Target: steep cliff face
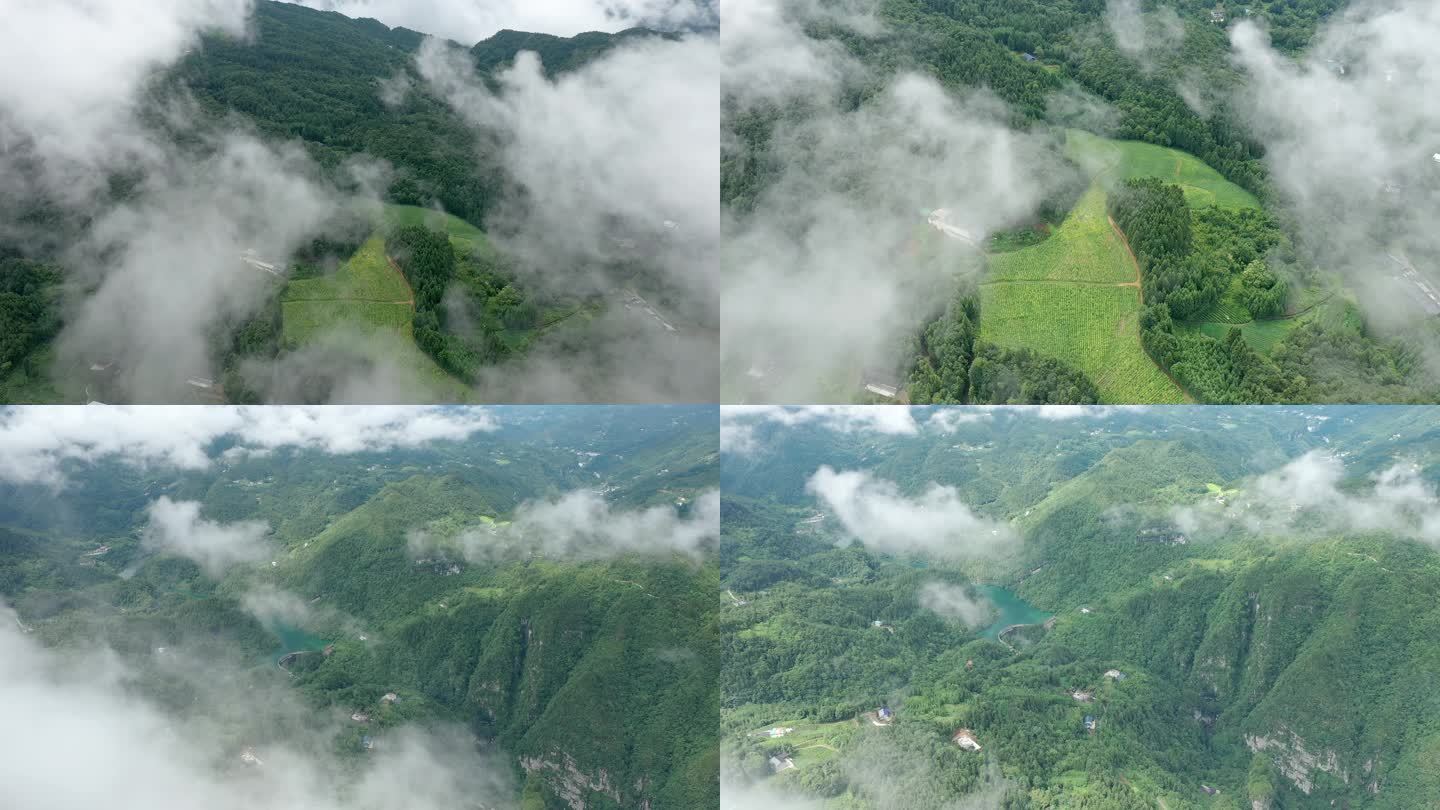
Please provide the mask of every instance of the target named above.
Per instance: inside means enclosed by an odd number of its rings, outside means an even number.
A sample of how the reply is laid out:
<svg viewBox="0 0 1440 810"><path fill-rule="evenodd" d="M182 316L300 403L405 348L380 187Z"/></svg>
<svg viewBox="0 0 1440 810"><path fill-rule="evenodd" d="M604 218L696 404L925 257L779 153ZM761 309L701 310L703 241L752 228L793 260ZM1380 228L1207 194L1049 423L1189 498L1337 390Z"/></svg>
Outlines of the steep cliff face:
<svg viewBox="0 0 1440 810"><path fill-rule="evenodd" d="M1255 806L1300 806L1405 807L1433 794L1440 782L1439 705L1433 696L1440 690L1440 651L1432 640L1440 636L1440 566L1433 551L1416 545L1392 542L1317 540L1221 569L1190 569L1154 587L1133 592L1105 610L1114 625L1058 638L1143 664L1148 670L1182 685L1186 712L1211 740L1212 749L1258 754L1272 771L1276 794ZM1155 612L1164 612L1165 623L1152 620Z"/></svg>
<svg viewBox="0 0 1440 810"><path fill-rule="evenodd" d="M1349 784L1349 775L1340 762L1340 757L1334 750L1308 751L1302 738L1288 729L1282 728L1272 736L1247 735L1244 740L1248 748L1255 752L1269 752L1273 758L1273 763L1280 773L1304 794L1309 795L1314 787L1314 775L1319 772L1335 775L1342 783Z"/></svg>

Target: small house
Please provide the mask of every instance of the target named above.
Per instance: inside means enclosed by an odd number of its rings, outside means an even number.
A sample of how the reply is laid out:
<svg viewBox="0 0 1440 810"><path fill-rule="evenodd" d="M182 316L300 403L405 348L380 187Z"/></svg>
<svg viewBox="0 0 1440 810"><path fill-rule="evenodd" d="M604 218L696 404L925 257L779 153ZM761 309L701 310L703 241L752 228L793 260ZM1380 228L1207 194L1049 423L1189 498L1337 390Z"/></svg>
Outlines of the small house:
<svg viewBox="0 0 1440 810"><path fill-rule="evenodd" d="M983 749L982 748L975 736L974 732L967 728L963 728L956 731L952 737L952 741L964 750L977 752Z"/></svg>
<svg viewBox="0 0 1440 810"><path fill-rule="evenodd" d="M895 399L898 395L898 386L889 383L866 381L863 388L868 392L887 399Z"/></svg>
<svg viewBox="0 0 1440 810"><path fill-rule="evenodd" d="M1096 718L1092 715L1086 715L1083 722L1084 728L1086 731L1092 733L1096 730L1097 722Z"/></svg>
<svg viewBox="0 0 1440 810"><path fill-rule="evenodd" d="M1109 669L1104 674L1105 677L1118 681L1124 680L1127 676L1126 674L1116 669Z"/></svg>
<svg viewBox="0 0 1440 810"><path fill-rule="evenodd" d="M369 714L357 709L351 716L351 719L355 722L363 724L369 722L370 718Z"/></svg>
<svg viewBox="0 0 1440 810"><path fill-rule="evenodd" d="M1088 703L1093 701L1093 695L1091 692L1082 690L1076 690L1072 692L1072 697L1077 701L1084 703Z"/></svg>
<svg viewBox="0 0 1440 810"><path fill-rule="evenodd" d="M776 755L769 758L769 764L773 773L778 773L796 767L791 757L787 756L780 756Z"/></svg>
<svg viewBox="0 0 1440 810"><path fill-rule="evenodd" d="M893 720L893 712L887 707L881 707L877 713L878 717L883 721L889 721Z"/></svg>
<svg viewBox="0 0 1440 810"><path fill-rule="evenodd" d="M1227 19L1226 11L1223 6L1218 6L1210 11L1210 18L1213 24L1224 24Z"/></svg>
<svg viewBox="0 0 1440 810"><path fill-rule="evenodd" d="M1034 54L1030 53L1023 54L1023 59L1028 63L1032 63L1037 61L1038 59Z"/></svg>
<svg viewBox="0 0 1440 810"><path fill-rule="evenodd" d="M363 750L373 750L374 746L373 738L369 735L364 735L360 741L360 745Z"/></svg>
<svg viewBox="0 0 1440 810"><path fill-rule="evenodd" d="M1203 783L1200 787L1201 791L1210 796L1216 795L1220 792L1218 789Z"/></svg>
<svg viewBox="0 0 1440 810"><path fill-rule="evenodd" d="M240 759L244 764L254 766L262 766L263 762L256 754L253 747L247 747L240 753Z"/></svg>
<svg viewBox="0 0 1440 810"><path fill-rule="evenodd" d="M400 700L399 696L393 692L386 693L381 699L381 702L394 704L399 702Z"/></svg>

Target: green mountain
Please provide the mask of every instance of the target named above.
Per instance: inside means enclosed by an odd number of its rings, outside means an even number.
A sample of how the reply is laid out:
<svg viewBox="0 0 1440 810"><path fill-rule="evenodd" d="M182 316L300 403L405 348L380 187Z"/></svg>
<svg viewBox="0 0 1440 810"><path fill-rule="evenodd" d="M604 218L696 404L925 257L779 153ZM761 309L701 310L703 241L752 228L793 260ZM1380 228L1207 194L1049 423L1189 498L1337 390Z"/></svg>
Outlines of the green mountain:
<svg viewBox="0 0 1440 810"><path fill-rule="evenodd" d="M1420 408L1156 410L1058 422L1006 413L947 433L924 429L915 437L761 425L769 450L724 459L725 504L721 554L723 661L721 689L723 747L739 773L780 791L827 799L826 807L891 807L900 794L915 806L966 807L983 795L1004 808L1435 807L1434 754L1440 744L1440 704L1433 699L1440 558L1418 522L1409 532L1379 521L1355 523L1277 501L1276 470L1310 453L1328 453L1344 463L1334 498L1355 498L1346 508L1355 515L1379 503L1387 514L1410 509L1383 487L1386 473L1412 463L1423 514L1435 514L1440 451L1433 415ZM899 497L917 497L934 483L950 486L981 515L1018 528L1020 543L959 563L920 554L886 554L853 544L838 514L803 488L820 462L895 483ZM988 613L968 627L924 607L924 588L939 580L988 605ZM1185 525L1179 507L1237 517L1202 527ZM894 711L894 724L877 727L871 719L882 705ZM951 742L962 729L982 747L970 752ZM779 738L757 733L775 727L793 729ZM795 765L774 773L776 754Z"/></svg>
<svg viewBox="0 0 1440 810"><path fill-rule="evenodd" d="M716 570L713 561L675 554L608 553L585 560L541 551L494 559L463 555L458 545L415 546L417 530L440 538L509 521L523 503L585 490L600 493L614 511L659 508L687 516L695 499L716 487L715 410L704 408L597 407L497 408L502 428L464 441L340 456L310 450L227 456L222 442L207 470L185 471L108 461L72 465L64 490L8 485L0 496L0 599L17 610L22 627L56 651L106 645L139 674L131 693L183 718L205 711L194 701L199 686L166 660L204 661L214 674L292 689L308 708L308 721L357 767L407 728L460 723L480 750L500 752L521 788L509 806L536 808L704 807L718 804ZM217 581L187 559L159 552L143 540L148 508L160 496L200 503L203 518L228 525L264 520L274 560L233 567ZM289 721L252 721L246 739L283 746Z"/></svg>
<svg viewBox="0 0 1440 810"><path fill-rule="evenodd" d="M521 271L520 260L497 249L482 230L503 200L515 201L515 190L492 136L479 133L423 82L413 61L426 34L274 0L257 0L248 37L209 34L179 62L155 76L140 102L145 123L161 142L202 154L221 132L245 131L272 143L296 143L317 164L323 177L342 191L356 190L355 163L383 161L392 169L382 190L383 217L346 213L292 257L265 257L285 270L253 317L219 322L206 339L217 389L180 391L200 402L328 401L336 380L315 372L272 392L270 373L245 373L246 364L280 362L302 347L328 347L327 336L337 327L375 336L376 345L328 366L342 377L344 368L389 361L416 373L421 401L468 402L483 370L520 357L542 340L571 346L604 339L590 328L606 301L595 291L560 293L541 289ZM63 325L62 284L75 268L64 267L65 252L83 235L95 213L69 215L45 199L34 199L0 238L0 355L0 402L20 403L154 400L88 368L101 357L63 368L55 360L52 341ZM622 43L669 35L634 27L616 34L591 32L568 38L506 30L472 47L478 76L488 79L511 64L521 50L538 51L550 76L578 70ZM622 261L627 279L654 300L664 300L647 258ZM132 202L144 179L117 173L101 206ZM432 262L411 260L428 234ZM84 296L84 285L72 278L70 298ZM384 99L403 84L403 98ZM170 112L185 109L183 124ZM445 292L459 293L441 306Z"/></svg>

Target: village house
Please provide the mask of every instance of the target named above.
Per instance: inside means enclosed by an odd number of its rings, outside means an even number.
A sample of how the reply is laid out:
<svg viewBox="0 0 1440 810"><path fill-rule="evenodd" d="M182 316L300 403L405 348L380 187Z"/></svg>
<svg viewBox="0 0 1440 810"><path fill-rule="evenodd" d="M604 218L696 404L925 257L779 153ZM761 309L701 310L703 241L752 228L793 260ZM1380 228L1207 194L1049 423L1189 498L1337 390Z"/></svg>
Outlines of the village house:
<svg viewBox="0 0 1440 810"><path fill-rule="evenodd" d="M262 766L263 762L256 754L253 747L247 747L240 753L240 760L247 765L256 766Z"/></svg>
<svg viewBox="0 0 1440 810"><path fill-rule="evenodd" d="M400 700L399 696L393 692L388 692L381 699L381 703L389 703L394 704L399 702Z"/></svg>
<svg viewBox="0 0 1440 810"><path fill-rule="evenodd" d="M370 719L370 715L361 710L356 710L351 716L352 720L358 723L368 723Z"/></svg>
<svg viewBox="0 0 1440 810"><path fill-rule="evenodd" d="M1097 722L1096 718L1092 715L1086 715L1083 722L1083 725L1086 731L1092 733L1096 730Z"/></svg>
<svg viewBox="0 0 1440 810"><path fill-rule="evenodd" d="M774 727L763 733L772 738L780 738L794 731L794 727Z"/></svg>
<svg viewBox="0 0 1440 810"><path fill-rule="evenodd" d="M773 773L778 773L796 767L791 757L787 756L771 756L768 761Z"/></svg>
<svg viewBox="0 0 1440 810"><path fill-rule="evenodd" d="M1105 677L1118 681L1124 680L1127 676L1126 674L1116 669L1109 669L1104 674Z"/></svg>
<svg viewBox="0 0 1440 810"><path fill-rule="evenodd" d="M373 750L374 746L373 738L369 735L364 735L360 741L360 745L363 750Z"/></svg>
<svg viewBox="0 0 1440 810"><path fill-rule="evenodd" d="M963 728L956 731L952 737L952 741L964 750L977 752L983 749L978 741L973 731L967 728Z"/></svg>
<svg viewBox="0 0 1440 810"><path fill-rule="evenodd" d="M1077 701L1084 703L1088 703L1093 701L1093 695L1091 692L1082 690L1076 690L1071 693L1073 698Z"/></svg>

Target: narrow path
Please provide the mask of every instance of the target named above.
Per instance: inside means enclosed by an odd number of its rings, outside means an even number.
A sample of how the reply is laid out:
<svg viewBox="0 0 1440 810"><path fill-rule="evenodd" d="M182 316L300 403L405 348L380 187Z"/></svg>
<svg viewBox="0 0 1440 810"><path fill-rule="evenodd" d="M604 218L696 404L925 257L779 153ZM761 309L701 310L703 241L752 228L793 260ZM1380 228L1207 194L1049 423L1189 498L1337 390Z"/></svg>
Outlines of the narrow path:
<svg viewBox="0 0 1440 810"><path fill-rule="evenodd" d="M1113 218L1107 214L1107 219L1112 228L1130 257L1136 273L1136 281L1131 284L1121 286L1134 286L1139 292L1139 301L1142 312L1145 305L1141 273L1137 258L1128 242L1128 239ZM1198 401L1173 375L1169 370L1156 363L1144 348L1143 340L1140 335L1138 327L1136 331L1137 338L1141 343L1141 351L1167 378L1182 394L1189 402L1193 403Z"/></svg>
<svg viewBox="0 0 1440 810"><path fill-rule="evenodd" d="M397 303L409 303L413 308L414 304L414 292L403 272L394 259L386 253L387 264L395 271L406 288L410 295L408 302L394 302Z"/></svg>
<svg viewBox="0 0 1440 810"><path fill-rule="evenodd" d="M1128 243L1128 239L1111 216L1107 215L1107 220L1129 256L1135 271L1135 281L1118 285L1116 286L1133 287L1140 290L1140 302L1142 309L1145 303L1140 269L1137 258Z"/></svg>
<svg viewBox="0 0 1440 810"><path fill-rule="evenodd" d="M1042 284L1075 285L1132 288L1138 288L1140 285L1138 281L1132 282L1118 282L1045 278L1014 278L1012 279L997 279L981 282L981 286L991 286L1007 284Z"/></svg>

